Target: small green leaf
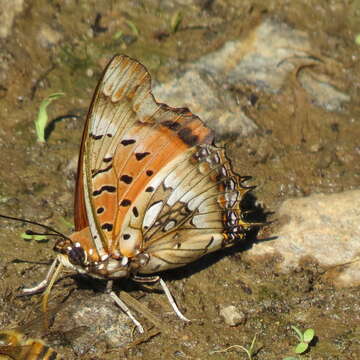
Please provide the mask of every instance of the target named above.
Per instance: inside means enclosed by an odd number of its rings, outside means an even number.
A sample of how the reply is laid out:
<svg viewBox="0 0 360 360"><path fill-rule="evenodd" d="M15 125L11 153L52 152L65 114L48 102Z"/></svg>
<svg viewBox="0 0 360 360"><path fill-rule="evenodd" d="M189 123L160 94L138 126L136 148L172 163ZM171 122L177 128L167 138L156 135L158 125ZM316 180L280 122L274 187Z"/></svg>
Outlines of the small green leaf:
<svg viewBox="0 0 360 360"><path fill-rule="evenodd" d="M360 45L360 34L357 34L355 37L355 43L358 45Z"/></svg>
<svg viewBox="0 0 360 360"><path fill-rule="evenodd" d="M294 351L296 352L294 353L300 354L304 353L307 349L308 348L308 344L304 342L300 342L302 343L299 343L296 347Z"/></svg>
<svg viewBox="0 0 360 360"><path fill-rule="evenodd" d="M120 39L122 37L123 33L124 32L120 30L118 31L113 35L113 39L116 40Z"/></svg>
<svg viewBox="0 0 360 360"><path fill-rule="evenodd" d="M50 95L42 101L39 107L38 115L35 121L35 126L37 137L37 141L40 143L45 143L45 129L47 125L48 121L48 117L47 112L46 110L48 106L52 101L57 99L60 97L64 96L64 93L60 92L56 93L54 93Z"/></svg>
<svg viewBox="0 0 360 360"><path fill-rule="evenodd" d="M309 343L311 342L314 337L315 333L316 332L312 329L310 328L306 330L303 335L304 342Z"/></svg>
<svg viewBox="0 0 360 360"><path fill-rule="evenodd" d="M257 335L255 334L251 344L249 350L250 355L252 355L254 350L254 346L256 341L256 337Z"/></svg>
<svg viewBox="0 0 360 360"><path fill-rule="evenodd" d="M302 343L303 339L303 335L301 331L296 327L292 325L291 327L297 334L297 336L300 342L301 341Z"/></svg>
<svg viewBox="0 0 360 360"><path fill-rule="evenodd" d="M21 233L20 235L23 240L32 240L33 238L33 236L28 234L24 232L25 233Z"/></svg>
<svg viewBox="0 0 360 360"><path fill-rule="evenodd" d="M40 242L48 241L48 240L47 236L43 235L36 235L28 234L25 232L20 235L23 240L29 241L34 240Z"/></svg>
<svg viewBox="0 0 360 360"><path fill-rule="evenodd" d="M298 358L294 357L287 357L282 360L298 360Z"/></svg>
<svg viewBox="0 0 360 360"><path fill-rule="evenodd" d="M48 240L47 236L43 235L34 235L33 237L35 241L42 242L47 242Z"/></svg>
<svg viewBox="0 0 360 360"><path fill-rule="evenodd" d="M126 23L130 28L134 35L138 36L139 35L139 31L135 24L132 21L128 20L127 19Z"/></svg>
<svg viewBox="0 0 360 360"><path fill-rule="evenodd" d="M183 19L183 16L181 12L179 11L178 11L171 17L170 24L171 32L174 33L176 33L179 29L180 26Z"/></svg>

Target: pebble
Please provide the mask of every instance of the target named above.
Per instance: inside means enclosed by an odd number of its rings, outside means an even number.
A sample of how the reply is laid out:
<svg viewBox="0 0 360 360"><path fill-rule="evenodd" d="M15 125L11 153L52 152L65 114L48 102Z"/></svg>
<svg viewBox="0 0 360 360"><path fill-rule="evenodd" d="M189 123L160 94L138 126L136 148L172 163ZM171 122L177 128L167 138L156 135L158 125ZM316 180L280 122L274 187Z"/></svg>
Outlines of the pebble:
<svg viewBox="0 0 360 360"><path fill-rule="evenodd" d="M225 323L230 326L236 326L245 323L246 319L246 315L242 312L237 309L234 305L230 305L230 306L223 307L220 311L220 316L223 317Z"/></svg>

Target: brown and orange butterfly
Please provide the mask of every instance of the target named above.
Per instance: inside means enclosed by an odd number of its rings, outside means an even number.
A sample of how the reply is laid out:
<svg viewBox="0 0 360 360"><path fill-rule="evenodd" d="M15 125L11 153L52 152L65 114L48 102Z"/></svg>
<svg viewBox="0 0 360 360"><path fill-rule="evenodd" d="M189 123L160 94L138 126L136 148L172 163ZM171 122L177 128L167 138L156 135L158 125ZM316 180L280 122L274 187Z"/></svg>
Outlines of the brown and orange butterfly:
<svg viewBox="0 0 360 360"><path fill-rule="evenodd" d="M17 331L13 330L0 330L0 355L6 355L7 360L10 358L16 360L60 360L64 358L57 353L54 349L45 344L42 340L30 338L26 339L23 334Z"/></svg>
<svg viewBox="0 0 360 360"><path fill-rule="evenodd" d="M150 74L142 64L124 55L117 55L110 61L96 89L85 124L80 152L75 199L75 231L69 238L65 237L58 240L54 249L58 254L45 280L35 288L27 290L28 294L46 286L45 300L63 265L93 277L109 280L109 293L120 306L127 311L125 306L110 288L114 278L130 277L137 281L159 279L177 314L184 319L174 303L164 282L159 277L145 277L141 276L183 266L196 260L206 254L222 248L244 238L246 232L252 225L244 220L240 204L244 194L251 189L241 184L248 178L235 175L223 149L213 145L214 134L200 119L185 108L173 108L157 102L152 95ZM141 332L141 325L133 318Z"/></svg>

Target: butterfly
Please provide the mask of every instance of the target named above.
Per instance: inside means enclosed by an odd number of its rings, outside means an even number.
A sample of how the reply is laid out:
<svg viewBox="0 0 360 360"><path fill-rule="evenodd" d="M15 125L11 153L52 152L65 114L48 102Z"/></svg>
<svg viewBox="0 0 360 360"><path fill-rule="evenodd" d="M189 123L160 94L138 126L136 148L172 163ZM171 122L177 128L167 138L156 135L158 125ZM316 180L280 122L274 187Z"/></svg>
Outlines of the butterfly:
<svg viewBox="0 0 360 360"><path fill-rule="evenodd" d="M141 63L124 55L116 55L108 64L96 89L85 124L79 158L75 198L75 232L68 237L63 236L57 240L54 250L58 253L44 281L34 288L25 290L29 293L47 287L44 296L46 300L52 286L63 266L93 277L107 280L109 293L113 298L133 320L142 332L141 326L111 289L112 281L119 278L131 278L137 281L154 281L159 280L175 311L182 319L187 320L179 311L165 283L158 277L150 275L166 270L184 266L207 254L242 240L252 225L244 219L241 203L244 196L252 187L247 187L242 184L249 177L240 177L234 173L223 148L214 145L214 133L200 119L186 108L174 108L156 101L151 91L151 76Z"/></svg>
<svg viewBox="0 0 360 360"><path fill-rule="evenodd" d="M47 345L41 340L32 338L26 339L23 334L17 331L13 330L0 330L0 354L5 355L10 358L16 360L59 360L64 359L55 350Z"/></svg>

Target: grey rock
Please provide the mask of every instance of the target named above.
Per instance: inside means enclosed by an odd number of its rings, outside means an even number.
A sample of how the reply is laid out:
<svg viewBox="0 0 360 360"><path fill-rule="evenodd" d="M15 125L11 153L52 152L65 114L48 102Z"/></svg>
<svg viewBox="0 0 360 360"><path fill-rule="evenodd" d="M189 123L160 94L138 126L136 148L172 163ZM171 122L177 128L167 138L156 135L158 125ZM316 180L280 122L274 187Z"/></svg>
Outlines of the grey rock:
<svg viewBox="0 0 360 360"><path fill-rule="evenodd" d="M311 54L313 53L308 36L305 32L294 29L285 24L270 18L264 21L250 32L247 37L241 40L228 41L221 49L204 56L192 64L187 64L182 74L167 83L155 87L153 93L158 100L174 107L187 107L215 130L218 136L223 137L233 134L241 136L247 136L251 134L257 129L257 125L244 113L234 97L228 89L243 84L251 84L269 93L279 93L290 73L296 69L297 64L313 62L317 61ZM331 79L324 77L320 80L309 75L306 71L301 71L299 81L315 103L329 111L340 111L344 102L350 101L350 97L331 85Z"/></svg>
<svg viewBox="0 0 360 360"><path fill-rule="evenodd" d="M318 61L310 54L317 53L311 47L308 35L302 31L294 29L284 23L269 18L256 27L244 39L227 42L222 48L215 52L207 55L194 64L195 68L205 70L211 74L218 80L234 86L244 83L252 84L269 93L279 93L288 75L296 69L297 64L314 63ZM321 81L312 77L301 71L301 83L313 99L314 103L328 111L340 111L342 103L350 101L350 97L331 86L331 79L325 78Z"/></svg>
<svg viewBox="0 0 360 360"><path fill-rule="evenodd" d="M9 1L3 0L4 1L0 1L0 38L6 38L10 33L14 20L15 16L23 10L24 4L24 0L13 0Z"/></svg>
<svg viewBox="0 0 360 360"><path fill-rule="evenodd" d="M104 344L111 347L120 347L129 343L132 339L133 325L129 319L114 303L108 294L94 294L79 302L71 304L66 307L66 311L55 319L53 331L59 330L68 332L78 328L84 329L81 335L70 339L72 347L79 356L86 353L95 351L95 348Z"/></svg>
<svg viewBox="0 0 360 360"><path fill-rule="evenodd" d="M220 137L235 133L242 136L248 135L257 129L257 125L243 113L232 97L208 74L204 71L194 69L186 71L182 76L164 84L155 87L153 92L157 100L168 104L173 107L188 107L193 113L197 115L209 125L216 133Z"/></svg>
<svg viewBox="0 0 360 360"><path fill-rule="evenodd" d="M328 111L340 111L343 104L350 101L351 97L337 89L331 84L331 80L327 76L323 76L323 79L315 78L309 72L301 71L299 74L299 80L303 87L309 93L311 97L313 102L317 105L322 107Z"/></svg>
<svg viewBox="0 0 360 360"><path fill-rule="evenodd" d="M195 67L205 69L216 76L220 75L224 79L229 83L235 85L241 82L253 84L271 93L275 93L279 91L283 84L285 79L289 72L295 69L295 65L289 60L295 58L309 58L309 53L311 49L310 43L306 33L292 28L285 24L269 18L267 19L249 33L245 39L232 41L227 42L222 48L211 54L206 55L195 64Z"/></svg>
<svg viewBox="0 0 360 360"><path fill-rule="evenodd" d="M267 241L254 244L252 248L245 253L245 257L255 260L262 256L281 254L283 261L279 264L280 270L284 271L298 267L302 258L309 256L315 259L322 266L331 269L338 269L329 279L336 285L345 287L360 285L360 189L336 194L318 194L303 198L285 200L277 214L280 223L283 223L277 231L272 234L278 238L271 241Z"/></svg>
<svg viewBox="0 0 360 360"><path fill-rule="evenodd" d="M245 322L246 320L246 315L242 312L237 309L233 304L229 306L224 307L220 310L220 314L223 318L226 324L230 326L236 326L241 324Z"/></svg>

